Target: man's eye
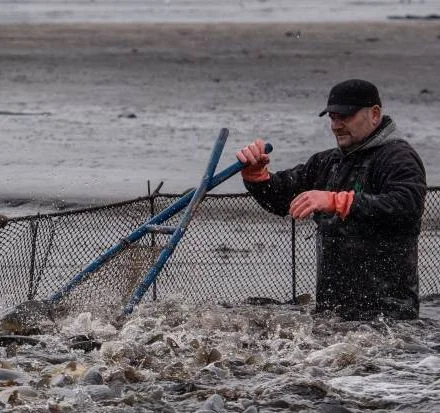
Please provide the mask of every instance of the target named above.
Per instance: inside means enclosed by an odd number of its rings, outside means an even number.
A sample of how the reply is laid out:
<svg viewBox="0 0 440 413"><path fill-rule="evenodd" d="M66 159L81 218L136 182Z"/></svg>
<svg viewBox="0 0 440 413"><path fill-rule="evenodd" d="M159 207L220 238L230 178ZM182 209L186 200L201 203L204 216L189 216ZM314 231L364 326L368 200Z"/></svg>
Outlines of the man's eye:
<svg viewBox="0 0 440 413"><path fill-rule="evenodd" d="M329 117L333 120L340 120L342 121L348 118L350 116L344 115L329 115Z"/></svg>

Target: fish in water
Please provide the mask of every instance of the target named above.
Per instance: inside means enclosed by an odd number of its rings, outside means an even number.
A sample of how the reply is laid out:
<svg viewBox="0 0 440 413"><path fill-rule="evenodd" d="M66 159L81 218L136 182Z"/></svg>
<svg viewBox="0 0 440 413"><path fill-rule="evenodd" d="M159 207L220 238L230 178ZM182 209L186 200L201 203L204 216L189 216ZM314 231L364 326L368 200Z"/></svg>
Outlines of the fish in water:
<svg viewBox="0 0 440 413"><path fill-rule="evenodd" d="M59 313L55 308L53 303L46 301L30 300L19 304L13 309L1 317L0 322L0 329L4 332L22 335L34 335L52 332L56 329L55 316Z"/></svg>

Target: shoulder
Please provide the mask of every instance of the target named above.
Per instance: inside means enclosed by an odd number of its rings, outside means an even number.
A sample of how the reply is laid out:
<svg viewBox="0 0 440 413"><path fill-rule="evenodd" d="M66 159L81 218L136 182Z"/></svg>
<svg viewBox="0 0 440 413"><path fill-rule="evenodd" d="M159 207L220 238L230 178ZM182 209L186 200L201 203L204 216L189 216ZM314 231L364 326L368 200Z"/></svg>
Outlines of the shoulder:
<svg viewBox="0 0 440 413"><path fill-rule="evenodd" d="M419 157L415 149L404 137L403 133L392 123L389 128L386 128L385 133L380 144L376 146L376 150L384 154L396 155L398 156L407 155Z"/></svg>
<svg viewBox="0 0 440 413"><path fill-rule="evenodd" d="M424 179L426 175L424 164L421 158L415 149L405 139L397 139L390 140L381 146L376 148L376 151L374 156L375 160L374 164L378 167L378 171L394 174L402 174L406 176L415 175L419 176Z"/></svg>
<svg viewBox="0 0 440 413"><path fill-rule="evenodd" d="M414 147L407 141L405 139L396 137L396 138L391 140L382 146L382 150L384 154L395 157L401 157L405 158L408 157L413 158L422 163L422 161L419 155Z"/></svg>

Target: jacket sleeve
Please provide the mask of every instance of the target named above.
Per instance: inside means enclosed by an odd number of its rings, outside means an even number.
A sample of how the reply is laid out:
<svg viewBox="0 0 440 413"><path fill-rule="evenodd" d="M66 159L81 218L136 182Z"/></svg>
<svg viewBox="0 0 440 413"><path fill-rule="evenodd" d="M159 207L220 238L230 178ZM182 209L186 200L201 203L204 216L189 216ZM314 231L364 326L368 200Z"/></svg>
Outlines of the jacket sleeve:
<svg viewBox="0 0 440 413"><path fill-rule="evenodd" d="M370 221L376 225L381 225L398 227L401 225L419 221L423 213L425 197L427 190L425 169L420 158L411 146L403 141L397 141L385 146L388 147L377 160L378 165L374 170L372 179L375 184L374 193L361 192L356 194L350 211L350 219Z"/></svg>
<svg viewBox="0 0 440 413"><path fill-rule="evenodd" d="M300 193L313 188L317 173L317 167L319 163L319 159L320 154L316 154L308 160L306 164L299 164L294 168L274 173L270 173L270 179L266 181L254 183L255 182L244 181L245 187L262 207L268 211L277 215L284 216L288 214L290 203L294 197Z"/></svg>

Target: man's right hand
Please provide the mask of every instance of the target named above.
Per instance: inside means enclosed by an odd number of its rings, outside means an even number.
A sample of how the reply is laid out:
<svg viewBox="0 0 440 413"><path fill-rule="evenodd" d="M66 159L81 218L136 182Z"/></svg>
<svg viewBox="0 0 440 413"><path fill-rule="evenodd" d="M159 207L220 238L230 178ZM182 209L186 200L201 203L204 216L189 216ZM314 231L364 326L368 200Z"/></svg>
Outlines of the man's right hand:
<svg viewBox="0 0 440 413"><path fill-rule="evenodd" d="M269 160L269 155L265 153L265 142L261 139L257 139L252 143L239 151L236 154L237 159L241 162L249 165L241 171L243 179L250 182L261 182L269 179L270 177L267 167Z"/></svg>

